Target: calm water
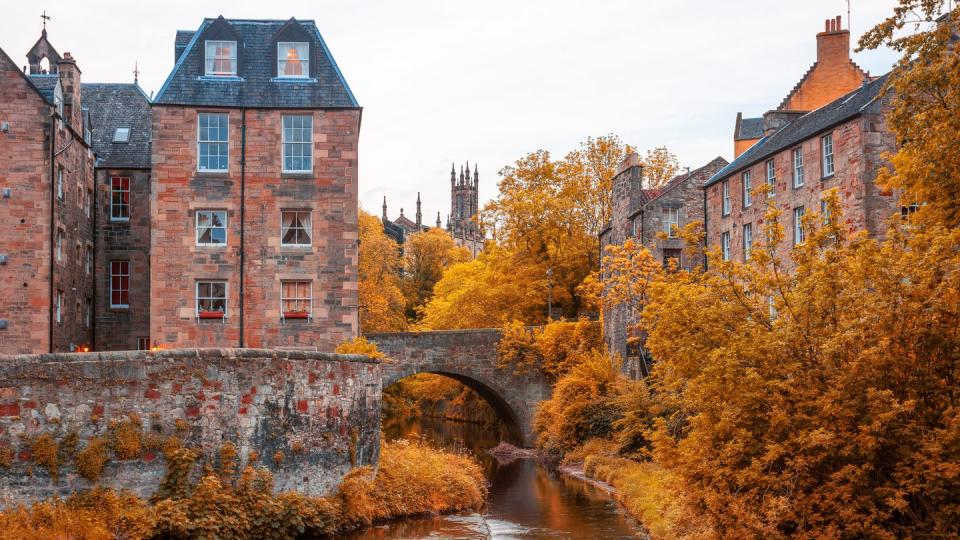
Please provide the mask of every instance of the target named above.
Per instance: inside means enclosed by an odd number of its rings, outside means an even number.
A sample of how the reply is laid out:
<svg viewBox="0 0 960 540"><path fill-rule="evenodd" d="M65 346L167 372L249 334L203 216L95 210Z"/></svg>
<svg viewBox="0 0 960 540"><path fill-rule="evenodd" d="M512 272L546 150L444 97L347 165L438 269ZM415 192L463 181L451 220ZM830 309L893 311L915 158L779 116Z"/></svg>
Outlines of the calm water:
<svg viewBox="0 0 960 540"><path fill-rule="evenodd" d="M609 496L595 486L554 473L530 459L522 459L507 463L499 463L485 452L499 442L496 432L471 424L463 424L431 419L388 421L383 428L388 439L421 436L449 449L471 451L481 460L491 485L488 503L483 512L403 521L372 529L351 537L355 540L386 539L618 539L637 538L641 533L634 523Z"/></svg>

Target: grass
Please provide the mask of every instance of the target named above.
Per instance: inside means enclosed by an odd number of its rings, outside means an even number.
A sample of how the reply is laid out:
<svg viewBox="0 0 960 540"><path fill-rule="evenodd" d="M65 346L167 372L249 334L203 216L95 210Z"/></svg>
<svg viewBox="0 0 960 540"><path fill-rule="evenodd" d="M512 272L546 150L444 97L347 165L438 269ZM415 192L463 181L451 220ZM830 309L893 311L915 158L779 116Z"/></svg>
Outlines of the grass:
<svg viewBox="0 0 960 540"><path fill-rule="evenodd" d="M221 452L219 472L210 463L202 464L196 461L198 454L184 448L168 454L168 474L163 483L165 495L151 503L127 493L100 488L75 494L64 500L58 498L0 511L0 538L49 540L53 538L90 539L130 538L310 538L363 528L379 522L415 515L445 513L480 508L488 494L480 465L471 457L443 452L420 442L399 441L382 445L379 468L358 467L345 477L337 493L330 497L314 498L295 493L274 494L272 476L264 469L247 468L238 475L231 475L236 451L231 447ZM89 457L99 465L100 453Z"/></svg>

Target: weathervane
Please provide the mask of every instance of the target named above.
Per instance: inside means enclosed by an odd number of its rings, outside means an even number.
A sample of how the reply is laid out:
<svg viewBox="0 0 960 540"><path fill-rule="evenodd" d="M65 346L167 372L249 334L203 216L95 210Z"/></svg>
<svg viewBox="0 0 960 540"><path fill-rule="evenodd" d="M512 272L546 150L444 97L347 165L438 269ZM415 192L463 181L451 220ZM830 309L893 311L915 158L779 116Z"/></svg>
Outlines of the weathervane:
<svg viewBox="0 0 960 540"><path fill-rule="evenodd" d="M43 29L45 32L47 21L51 20L51 17L46 14L45 9L40 17L43 19Z"/></svg>
<svg viewBox="0 0 960 540"><path fill-rule="evenodd" d="M138 68L138 65L136 60L135 63L135 69L133 70L134 78L134 83L138 83L138 76L140 72Z"/></svg>

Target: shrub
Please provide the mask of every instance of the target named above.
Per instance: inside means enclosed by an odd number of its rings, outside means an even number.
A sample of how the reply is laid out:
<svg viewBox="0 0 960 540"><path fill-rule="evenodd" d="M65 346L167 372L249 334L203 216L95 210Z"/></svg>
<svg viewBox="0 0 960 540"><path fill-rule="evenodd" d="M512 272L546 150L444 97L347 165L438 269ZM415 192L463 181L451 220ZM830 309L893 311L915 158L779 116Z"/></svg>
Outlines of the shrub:
<svg viewBox="0 0 960 540"><path fill-rule="evenodd" d="M142 425L136 415L130 415L126 420L116 423L111 426L111 446L117 458L121 460L128 460L140 458L142 445Z"/></svg>
<svg viewBox="0 0 960 540"><path fill-rule="evenodd" d="M335 352L341 354L353 354L366 355L372 359L381 360L385 360L386 356L378 350L376 344L368 341L365 337L359 336L352 340L341 343L336 347Z"/></svg>
<svg viewBox="0 0 960 540"><path fill-rule="evenodd" d="M56 482L58 478L59 468L60 463L59 456L59 446L50 434L44 434L35 438L31 445L31 452L34 463L46 469Z"/></svg>
<svg viewBox="0 0 960 540"><path fill-rule="evenodd" d="M88 481L95 482L99 479L105 465L109 458L108 448L109 444L107 440L101 437L95 437L90 439L85 447L77 456L75 460L79 475Z"/></svg>
<svg viewBox="0 0 960 540"><path fill-rule="evenodd" d="M563 376L588 353L603 351L602 328L598 322L581 319L575 322L559 321L551 322L541 328L528 328L519 321L514 321L501 328L502 337L497 346L498 354L498 368L512 368L518 375L538 368L555 380Z"/></svg>
<svg viewBox="0 0 960 540"><path fill-rule="evenodd" d="M0 447L0 467L4 468L8 468L11 466L13 459L13 452L9 446L4 445Z"/></svg>

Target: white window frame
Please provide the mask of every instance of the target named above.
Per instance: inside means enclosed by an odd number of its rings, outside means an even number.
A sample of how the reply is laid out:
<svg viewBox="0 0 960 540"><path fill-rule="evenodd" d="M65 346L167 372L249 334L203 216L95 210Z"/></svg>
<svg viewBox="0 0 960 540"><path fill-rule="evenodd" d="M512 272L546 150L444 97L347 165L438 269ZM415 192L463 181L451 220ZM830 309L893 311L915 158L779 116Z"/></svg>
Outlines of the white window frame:
<svg viewBox="0 0 960 540"><path fill-rule="evenodd" d="M62 315L63 295L63 291L58 289L56 292L55 301L55 320L57 324L62 323Z"/></svg>
<svg viewBox="0 0 960 540"><path fill-rule="evenodd" d="M226 247L228 244L229 233L228 220L228 212L225 210L209 209L199 209L195 211L195 245L203 247ZM201 242L201 230L214 229L220 229L221 227L224 231L223 239L223 243L213 242ZM222 227L218 226L212 226L212 222L214 214L222 214ZM210 225L201 226L199 222L202 214L210 215ZM211 232L211 239L213 237Z"/></svg>
<svg viewBox="0 0 960 540"><path fill-rule="evenodd" d="M288 301L296 303L297 307L300 307L300 303L306 302L306 306L307 320L312 319L312 308L313 302L312 287L313 281L306 279L286 279L281 280L280 295L280 307L281 319L287 320L286 313L303 310L286 310L286 304ZM285 290L287 284L297 284L297 292L298 296L288 297ZM299 284L306 284L308 297L299 296Z"/></svg>
<svg viewBox="0 0 960 540"><path fill-rule="evenodd" d="M138 336L136 339L136 350L150 350L150 340L149 336Z"/></svg>
<svg viewBox="0 0 960 540"><path fill-rule="evenodd" d="M211 320L226 320L229 314L229 283L225 280L220 280L212 279L210 280L197 280L195 283L195 316L200 320L200 306L201 300L216 300L220 297L210 296L200 297L200 286L203 284L223 284L224 293L223 300L223 314L221 318Z"/></svg>
<svg viewBox="0 0 960 540"><path fill-rule="evenodd" d="M768 196L774 196L776 193L776 171L774 159L766 160L765 168L766 166L766 182L770 188L768 191Z"/></svg>
<svg viewBox="0 0 960 540"><path fill-rule="evenodd" d="M110 222L128 222L130 219L130 178L121 176L111 177L110 192ZM126 202L117 202L115 195L119 195L122 197L123 192L127 194ZM120 189L115 189L115 181L121 181ZM126 180L126 189L123 189L122 182ZM124 213L125 209L125 215L117 215Z"/></svg>
<svg viewBox="0 0 960 540"><path fill-rule="evenodd" d="M794 245L802 245L805 241L805 232L802 225L803 217L805 213L805 209L802 205L794 208L793 212L794 224Z"/></svg>
<svg viewBox="0 0 960 540"><path fill-rule="evenodd" d="M742 233L743 253L744 261L747 261L751 259L753 238L752 231L752 223L743 224Z"/></svg>
<svg viewBox="0 0 960 540"><path fill-rule="evenodd" d="M204 45L205 75L217 77L235 77L237 74L237 42L229 40L205 40ZM230 44L231 55L227 56L217 56L215 48L222 44ZM231 71L215 71L216 62L224 60L230 61L232 69ZM215 47L212 57L211 54L211 47Z"/></svg>
<svg viewBox="0 0 960 540"><path fill-rule="evenodd" d="M294 42L286 41L277 43L277 78L286 78L301 79L310 77L310 42ZM301 46L306 48L304 57L292 61L299 62L302 68L302 74L298 75L288 75L284 74L284 69L289 61L282 52L292 47L296 48Z"/></svg>
<svg viewBox="0 0 960 540"><path fill-rule="evenodd" d="M312 224L312 210L308 209L281 209L280 232L281 246L286 247L308 247L312 246L312 239L313 235ZM286 227L284 224L284 216L291 213L298 214L307 214L309 221L309 226L305 227ZM287 243L283 240L290 229L304 231L310 241L307 243Z"/></svg>
<svg viewBox="0 0 960 540"><path fill-rule="evenodd" d="M834 151L832 133L830 133L821 137L821 155L822 177L827 178L833 176L835 172L834 165Z"/></svg>
<svg viewBox="0 0 960 540"><path fill-rule="evenodd" d="M677 237L677 231L680 225L680 208L671 208L667 207L667 215L664 224L664 228L669 238L673 238Z"/></svg>
<svg viewBox="0 0 960 540"><path fill-rule="evenodd" d="M92 203L93 197L92 192L89 188L85 190L84 208L85 216L88 218L92 217Z"/></svg>
<svg viewBox="0 0 960 540"><path fill-rule="evenodd" d="M56 180L57 184L57 196L58 200L63 201L64 199L63 181L63 177L64 169L62 165L57 167L57 176Z"/></svg>
<svg viewBox="0 0 960 540"><path fill-rule="evenodd" d="M732 209L731 206L729 187L729 180L722 181L722 215L726 216L730 214Z"/></svg>
<svg viewBox="0 0 960 540"><path fill-rule="evenodd" d="M725 262L730 260L730 232L726 231L721 233L721 250L722 258Z"/></svg>
<svg viewBox="0 0 960 540"><path fill-rule="evenodd" d="M281 148L281 160L282 172L287 173L311 173L313 170L313 117L310 113L305 115L282 115L281 120L282 141ZM306 152L299 156L288 156L292 159L307 159L309 164L309 168L293 169L287 168L288 150L298 148ZM308 141L288 141L288 129L292 131L297 129L302 136L306 130L308 136ZM301 123L300 127L287 126L287 120L300 119ZM305 127L302 123L305 120L309 122L309 128Z"/></svg>
<svg viewBox="0 0 960 540"><path fill-rule="evenodd" d="M793 187L798 188L804 186L805 177L802 147L792 149L793 180Z"/></svg>
<svg viewBox="0 0 960 540"><path fill-rule="evenodd" d="M128 309L130 306L129 300L130 290L130 280L131 276L129 260L111 260L109 271L109 285L110 307L113 309ZM120 292L121 294L125 291L127 295L127 303L114 303L114 292ZM117 288L114 287L114 277L126 278L126 288L121 287ZM122 263L126 265L126 271L124 272L121 266L119 271L115 270L114 263Z"/></svg>
<svg viewBox="0 0 960 540"><path fill-rule="evenodd" d="M229 147L230 127L229 114L224 112L199 112L197 118L197 170L200 172L229 172L230 151ZM204 165L204 155L208 159L207 166L211 157L217 157L219 162L220 154L213 154L209 153L209 146L205 155L202 150L205 144L210 145L223 145L224 151L224 168L211 168ZM218 120L217 130L218 134L221 128L225 129L225 139L202 138L202 136L210 136L209 118L216 117L225 121L225 124L221 125ZM205 134L202 126L202 119L208 118L208 124Z"/></svg>
<svg viewBox="0 0 960 540"><path fill-rule="evenodd" d="M749 208L752 204L752 172L748 170L741 173L742 193L742 204L744 208Z"/></svg>
<svg viewBox="0 0 960 540"><path fill-rule="evenodd" d="M65 235L63 229L58 229L57 233L56 242L56 258L57 262L61 262L63 259L63 243Z"/></svg>
<svg viewBox="0 0 960 540"><path fill-rule="evenodd" d="M640 221L640 216L636 216L631 219L631 237L638 238Z"/></svg>

